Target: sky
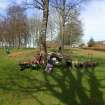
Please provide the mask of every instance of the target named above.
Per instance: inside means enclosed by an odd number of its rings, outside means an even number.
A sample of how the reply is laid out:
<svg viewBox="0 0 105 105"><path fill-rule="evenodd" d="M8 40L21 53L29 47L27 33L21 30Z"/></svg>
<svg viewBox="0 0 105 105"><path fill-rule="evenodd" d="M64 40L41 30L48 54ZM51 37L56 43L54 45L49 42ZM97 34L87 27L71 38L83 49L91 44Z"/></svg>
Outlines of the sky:
<svg viewBox="0 0 105 105"><path fill-rule="evenodd" d="M96 41L101 40L105 40L105 0L98 0L93 2L92 2L88 4L88 5L84 7L84 10L82 10L81 14L82 24L83 22L84 35L83 40L87 41L91 38L94 38Z"/></svg>
<svg viewBox="0 0 105 105"><path fill-rule="evenodd" d="M83 26L83 33L84 31L83 41L86 42L91 38L95 38L93 39L97 41L100 40L105 40L105 0L92 0L94 1L89 3L82 9L81 14L81 18ZM20 3L22 3L20 2L24 0L0 0L0 14L4 14L5 9L7 8L10 3L11 2L16 1L14 2Z"/></svg>

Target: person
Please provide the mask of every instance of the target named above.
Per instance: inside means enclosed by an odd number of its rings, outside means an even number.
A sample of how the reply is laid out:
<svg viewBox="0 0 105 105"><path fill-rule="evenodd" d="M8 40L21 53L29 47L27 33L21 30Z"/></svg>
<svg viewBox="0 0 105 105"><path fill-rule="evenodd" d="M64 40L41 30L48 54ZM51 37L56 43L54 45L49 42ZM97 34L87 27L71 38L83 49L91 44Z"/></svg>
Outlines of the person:
<svg viewBox="0 0 105 105"><path fill-rule="evenodd" d="M61 45L58 50L58 51L60 54L62 49L61 48Z"/></svg>
<svg viewBox="0 0 105 105"><path fill-rule="evenodd" d="M24 61L26 62L19 63L20 69L22 71L26 69L31 67L31 61Z"/></svg>
<svg viewBox="0 0 105 105"><path fill-rule="evenodd" d="M6 53L9 54L10 54L10 50L7 46L5 49L6 49Z"/></svg>
<svg viewBox="0 0 105 105"><path fill-rule="evenodd" d="M71 57L67 54L64 54L64 59L63 57L65 64L67 70L71 70L73 65L72 66L72 61Z"/></svg>
<svg viewBox="0 0 105 105"><path fill-rule="evenodd" d="M49 57L45 70L46 71L49 73L52 72L53 68L53 60L50 58Z"/></svg>
<svg viewBox="0 0 105 105"><path fill-rule="evenodd" d="M35 55L32 61L33 64L44 64L43 56L42 53L37 53L36 56Z"/></svg>
<svg viewBox="0 0 105 105"><path fill-rule="evenodd" d="M65 65L67 70L71 70L72 68L72 60L65 59Z"/></svg>

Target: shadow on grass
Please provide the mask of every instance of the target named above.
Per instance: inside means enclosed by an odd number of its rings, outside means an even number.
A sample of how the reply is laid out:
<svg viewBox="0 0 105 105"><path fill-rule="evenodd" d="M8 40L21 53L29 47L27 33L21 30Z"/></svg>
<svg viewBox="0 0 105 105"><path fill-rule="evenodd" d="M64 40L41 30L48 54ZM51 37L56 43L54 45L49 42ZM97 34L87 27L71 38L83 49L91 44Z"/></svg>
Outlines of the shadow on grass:
<svg viewBox="0 0 105 105"><path fill-rule="evenodd" d="M83 72L81 70L69 71L62 68L60 68L60 70L55 71L50 74L43 72L43 73L40 71L37 72L41 72L43 75L43 80L40 80L34 77L35 78L30 77L30 76L19 73L20 74L14 74L14 76L12 77L10 76L7 81L10 84L6 85L0 84L0 89L2 89L4 91L19 91L28 95L29 95L39 103L39 105L46 105L50 103L47 103L45 104L44 100L39 99L38 97L33 94L38 94L38 92L49 92L62 103L65 105L104 105L103 95L101 91L100 90L100 84L95 75L94 70L87 70L86 73L85 72L85 69L83 74ZM84 73L87 75L88 77L88 84L90 89L89 90L85 90L87 89L82 85L84 84L82 80L82 79L86 77L84 77ZM28 82L25 84L21 82L21 83L18 81L24 79L22 80ZM49 78L50 78L56 82L51 82ZM53 105L59 105L59 103L55 103L55 101ZM89 94L86 93L88 92ZM48 100L50 100L49 98Z"/></svg>
<svg viewBox="0 0 105 105"><path fill-rule="evenodd" d="M58 76L52 75L51 75L54 80L57 81L58 85L58 87L57 87L55 88L50 85L50 81L48 79L46 74L45 77L45 78L48 83L48 85L47 85L49 89L55 97L56 97L61 100L64 104L65 105L88 105L87 103L89 99L85 92L85 90L82 85L82 75L80 71L75 72L77 73L77 77L74 76L71 71L61 70L63 75L60 79ZM58 91L60 88L61 92ZM57 88L59 89L57 90L56 88Z"/></svg>
<svg viewBox="0 0 105 105"><path fill-rule="evenodd" d="M95 72L94 74L94 70L90 70L90 72L88 69L88 73L89 77L88 82L90 86L90 91L89 104L92 105L105 105L105 103L103 99L103 95L100 89L101 89L101 86L99 81L96 77Z"/></svg>

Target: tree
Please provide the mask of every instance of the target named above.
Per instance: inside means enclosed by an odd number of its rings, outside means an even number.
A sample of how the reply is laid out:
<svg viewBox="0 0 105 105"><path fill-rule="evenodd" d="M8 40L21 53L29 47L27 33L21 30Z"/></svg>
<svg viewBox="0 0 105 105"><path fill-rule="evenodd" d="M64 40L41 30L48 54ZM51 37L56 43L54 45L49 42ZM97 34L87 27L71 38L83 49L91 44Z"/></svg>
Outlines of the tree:
<svg viewBox="0 0 105 105"><path fill-rule="evenodd" d="M46 64L47 60L47 52L46 39L47 26L48 22L49 8L49 0L32 0L32 2L31 3L27 3L25 4L30 5L34 7L34 8L41 9L43 13L42 26L40 37L39 40L40 38L40 50L43 50L44 52L44 60Z"/></svg>
<svg viewBox="0 0 105 105"><path fill-rule="evenodd" d="M55 12L53 8L51 6L50 8L49 18L48 21L47 34L47 40L53 41L57 32L56 31L57 29L55 19L56 21L55 15L53 13Z"/></svg>
<svg viewBox="0 0 105 105"><path fill-rule="evenodd" d="M75 23L71 22L71 23L66 24L65 29L64 36L65 34L64 40L64 44L72 46L71 45L76 42L80 42L82 35L83 37L82 25L81 27L81 22L79 23Z"/></svg>
<svg viewBox="0 0 105 105"><path fill-rule="evenodd" d="M79 11L75 9L72 9L71 14L70 18L69 16L68 18L69 18L65 25L64 36L64 45L70 45L71 47L72 43L77 42L79 42L83 34L82 28L82 24L80 19L79 18ZM61 29L58 35L58 38L60 38L61 33Z"/></svg>
<svg viewBox="0 0 105 105"><path fill-rule="evenodd" d="M60 39L61 37L61 46L62 52L63 54L64 46L64 39L65 25L72 16L71 12L73 12L71 11L75 9L79 9L79 8L83 2L86 2L88 0L73 0L75 1L71 0L67 1L69 0L52 0L52 3L51 3L53 7L55 7L60 16L61 22L61 28L60 29L61 35Z"/></svg>
<svg viewBox="0 0 105 105"><path fill-rule="evenodd" d="M14 46L19 48L22 47L26 47L28 42L28 36L29 38L28 34L29 36L28 32L29 34L28 29L29 31L28 26L28 22L27 17L25 13L25 9L22 7L16 4L11 6L7 9L7 11L8 21L7 19L9 28L8 30L10 31L8 31L10 36L9 35L10 41L10 42L12 45L12 46L16 45Z"/></svg>
<svg viewBox="0 0 105 105"><path fill-rule="evenodd" d="M3 29L4 31L4 27L3 24L4 22L1 18L0 20L0 47L3 47L4 40Z"/></svg>
<svg viewBox="0 0 105 105"><path fill-rule="evenodd" d="M62 33L61 35L61 39L62 53L63 55L64 45L64 37L65 25L68 19L68 16L71 14L69 13L72 8L78 8L82 2L86 1L88 0L74 0L76 1L70 0L32 0L32 1L31 3L27 2L29 3L25 3L32 6L35 8L39 9L43 11L43 15L42 26L40 37L40 46L41 46L40 48L44 51L45 61L46 63L47 59L47 52L46 41L46 37L47 27L49 12L49 3L54 7L56 8L59 13L61 17L62 22L61 33Z"/></svg>
<svg viewBox="0 0 105 105"><path fill-rule="evenodd" d="M9 24L8 17L4 16L3 17L3 18L0 22L0 35L2 46L2 47L5 46L9 46L10 42L11 35L10 37L9 34Z"/></svg>
<svg viewBox="0 0 105 105"><path fill-rule="evenodd" d="M34 46L32 47L36 46L39 46L39 39L41 31L42 24L42 20L37 16L36 16L29 18L29 32L30 36L29 41L30 39L30 44Z"/></svg>
<svg viewBox="0 0 105 105"><path fill-rule="evenodd" d="M89 38L91 39L88 41L88 47L93 47L95 43L95 42L93 38Z"/></svg>

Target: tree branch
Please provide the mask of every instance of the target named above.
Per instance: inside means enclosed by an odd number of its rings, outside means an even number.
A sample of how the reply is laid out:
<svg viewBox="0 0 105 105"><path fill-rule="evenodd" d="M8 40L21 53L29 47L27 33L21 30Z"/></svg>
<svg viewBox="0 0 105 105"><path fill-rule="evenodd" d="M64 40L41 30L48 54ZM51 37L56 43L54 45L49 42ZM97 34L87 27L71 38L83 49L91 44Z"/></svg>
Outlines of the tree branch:
<svg viewBox="0 0 105 105"><path fill-rule="evenodd" d="M38 7L42 8L43 8L43 2L45 1L41 0L41 2L37 1L39 0L34 0L34 5L35 3ZM40 6L38 6L38 5L39 5Z"/></svg>
<svg viewBox="0 0 105 105"><path fill-rule="evenodd" d="M24 5L29 6L31 6L26 8L30 8L32 5L34 9L35 8L43 10L43 4L40 2L36 0L33 1L35 2L31 3L28 3L27 0L24 4Z"/></svg>

